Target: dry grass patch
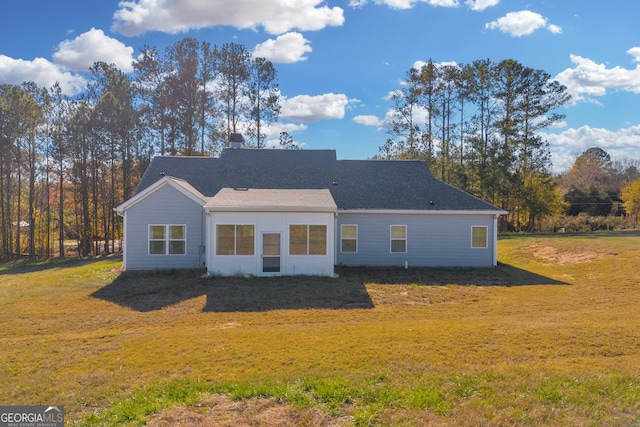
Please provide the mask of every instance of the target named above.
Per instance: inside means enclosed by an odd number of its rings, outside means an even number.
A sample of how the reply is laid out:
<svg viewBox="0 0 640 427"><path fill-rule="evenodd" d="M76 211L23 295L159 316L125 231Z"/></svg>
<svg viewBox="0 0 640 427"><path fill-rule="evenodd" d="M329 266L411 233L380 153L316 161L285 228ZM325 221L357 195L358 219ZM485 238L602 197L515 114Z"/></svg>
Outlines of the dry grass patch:
<svg viewBox="0 0 640 427"><path fill-rule="evenodd" d="M182 406L174 407L150 417L149 422L145 425L153 427L188 426L213 427L233 427L266 426L290 427L309 426L341 427L351 425L347 417L333 417L321 411L312 409L298 409L291 405L279 402L269 398L261 397L248 399L234 400L223 394L206 395L199 403L189 406Z"/></svg>

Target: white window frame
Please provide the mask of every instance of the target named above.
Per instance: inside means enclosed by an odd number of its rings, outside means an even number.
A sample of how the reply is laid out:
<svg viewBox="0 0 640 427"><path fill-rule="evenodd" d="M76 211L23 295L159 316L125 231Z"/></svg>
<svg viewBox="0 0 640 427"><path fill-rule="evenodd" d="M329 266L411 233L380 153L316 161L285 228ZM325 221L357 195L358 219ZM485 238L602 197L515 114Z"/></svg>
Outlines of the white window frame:
<svg viewBox="0 0 640 427"><path fill-rule="evenodd" d="M329 227L327 224L313 224L307 223L305 224L293 223L289 224L288 231L288 252L289 256L326 256L328 253L328 249L329 239L328 235ZM297 254L291 253L291 226L306 226L306 253L301 253ZM320 226L325 228L324 241L324 254L310 254L311 238L311 228L316 226Z"/></svg>
<svg viewBox="0 0 640 427"><path fill-rule="evenodd" d="M186 256L187 252L187 224L148 224L148 231L147 248L149 256ZM184 242L184 253L169 253L170 245L170 241L179 241ZM170 227L183 227L184 231L184 239L174 239L170 238ZM150 244L153 241L164 241L164 253L151 253L151 249ZM151 227L164 227L164 239L151 239Z"/></svg>
<svg viewBox="0 0 640 427"><path fill-rule="evenodd" d="M341 224L340 233L340 252L343 253L358 253L358 225L356 224ZM343 227L355 227L355 238L347 238L343 237ZM351 240L355 241L355 251L343 251L343 241L345 240Z"/></svg>
<svg viewBox="0 0 640 427"><path fill-rule="evenodd" d="M256 225L252 223L216 223L215 226L216 233L215 240L215 256L242 256L251 257L255 256L256 252ZM233 243L233 254L222 254L218 253L218 235L217 237L218 229L217 231L218 226L234 226ZM253 254L238 254L238 226L249 226L253 227Z"/></svg>
<svg viewBox="0 0 640 427"><path fill-rule="evenodd" d="M472 249L487 249L489 246L488 242L489 242L488 226L478 225L472 225L471 228L471 240L470 244ZM477 228L483 228L486 230L485 235L485 242L484 246L475 246L474 243L474 229L476 229Z"/></svg>
<svg viewBox="0 0 640 427"><path fill-rule="evenodd" d="M407 225L397 224L395 225L390 225L390 235L389 233L390 239L390 253L407 253L408 251L408 229ZM405 233L404 232L405 237L403 238L395 238L393 237L393 233L392 231L393 227L404 227ZM404 241L405 243L404 248L405 250L401 252L399 251L393 251L393 241Z"/></svg>

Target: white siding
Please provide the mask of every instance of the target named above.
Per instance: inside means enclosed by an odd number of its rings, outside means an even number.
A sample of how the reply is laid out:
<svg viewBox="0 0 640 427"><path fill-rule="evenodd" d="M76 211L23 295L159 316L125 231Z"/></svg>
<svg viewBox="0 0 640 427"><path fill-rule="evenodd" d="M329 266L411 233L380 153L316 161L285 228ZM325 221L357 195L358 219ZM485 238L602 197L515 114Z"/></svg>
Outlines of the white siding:
<svg viewBox="0 0 640 427"><path fill-rule="evenodd" d="M276 213L244 212L212 212L207 217L207 221L209 233L207 237L208 269L209 273L222 276L243 275L272 275L276 273L262 273L262 233L281 233L281 268L280 275L309 275L330 276L334 275L334 232L334 213L281 212ZM254 255L235 256L229 255L216 255L215 245L217 224L251 224L255 225L254 236ZM289 224L327 225L327 255L289 255Z"/></svg>
<svg viewBox="0 0 640 427"><path fill-rule="evenodd" d="M481 215L449 214L442 215L434 214L365 214L339 212L337 223L338 231L341 224L358 224L358 253L340 253L339 233L336 240L337 265L360 266L404 266L406 262L410 266L432 266L436 267L459 266L494 266L494 254L496 242L493 237L495 232L495 214ZM390 253L390 225L407 225L407 253ZM488 226L488 248L471 248L471 230L471 226Z"/></svg>
<svg viewBox="0 0 640 427"><path fill-rule="evenodd" d="M201 250L203 243L203 235L204 215L202 207L169 185L160 188L128 209L127 208L125 220L126 227L124 235L125 239L124 265L127 270L146 270L180 268L203 268L205 257ZM186 255L149 255L148 236L149 224L186 224Z"/></svg>

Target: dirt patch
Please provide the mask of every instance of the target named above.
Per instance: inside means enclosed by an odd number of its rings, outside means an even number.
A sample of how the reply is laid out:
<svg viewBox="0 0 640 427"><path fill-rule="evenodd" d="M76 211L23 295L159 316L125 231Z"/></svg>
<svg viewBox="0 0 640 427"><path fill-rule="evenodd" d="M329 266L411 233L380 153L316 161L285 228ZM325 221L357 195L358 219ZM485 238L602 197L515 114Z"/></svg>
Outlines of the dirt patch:
<svg viewBox="0 0 640 427"><path fill-rule="evenodd" d="M375 306L391 305L422 306L434 304L461 302L471 303L479 301L483 288L475 285L467 286L462 286L454 285L450 286L444 285L398 285L394 286L372 284L367 284L367 289L373 301Z"/></svg>
<svg viewBox="0 0 640 427"><path fill-rule="evenodd" d="M537 245L533 245L528 247L528 248L536 258L541 259L549 263L566 264L575 264L589 262L593 261L601 256L598 253L590 251L568 251L549 246Z"/></svg>
<svg viewBox="0 0 640 427"><path fill-rule="evenodd" d="M220 427L269 426L296 427L302 425L334 427L340 427L349 425L347 417L335 418L316 410L301 410L268 398L264 398L233 400L226 396L217 394L204 397L199 404L192 406L182 406L169 409L153 416L147 425L154 427L183 426Z"/></svg>

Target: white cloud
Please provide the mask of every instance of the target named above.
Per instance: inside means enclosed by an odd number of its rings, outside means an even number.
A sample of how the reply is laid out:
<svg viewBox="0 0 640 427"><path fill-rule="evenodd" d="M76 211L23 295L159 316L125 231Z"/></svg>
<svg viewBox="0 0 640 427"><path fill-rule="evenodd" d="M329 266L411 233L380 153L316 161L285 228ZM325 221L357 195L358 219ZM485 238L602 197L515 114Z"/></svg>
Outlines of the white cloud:
<svg viewBox="0 0 640 427"><path fill-rule="evenodd" d="M264 127L262 131L266 136L268 138L279 138L281 132L286 132L290 134L303 131L309 127L305 124L301 123L292 123L274 122Z"/></svg>
<svg viewBox="0 0 640 427"><path fill-rule="evenodd" d="M277 138L272 139L267 139L265 142L265 148L272 149L283 149L285 148L280 145L280 140L279 138ZM299 148L303 148L307 145L306 143L297 141L294 138L293 143L294 145Z"/></svg>
<svg viewBox="0 0 640 427"><path fill-rule="evenodd" d="M134 49L127 46L118 40L105 35L103 31L99 29L92 28L88 31L71 40L62 41L58 46L58 50L53 55L54 62L71 69L86 71L97 61L102 61L109 64L114 64L124 72L127 73L133 70L132 62Z"/></svg>
<svg viewBox="0 0 640 427"><path fill-rule="evenodd" d="M564 128L568 126L567 122L563 120L562 120L551 123L548 127L548 128L555 129L560 129Z"/></svg>
<svg viewBox="0 0 640 427"><path fill-rule="evenodd" d="M553 166L555 172L560 172L568 170L573 164L575 157L592 147L600 147L615 158L636 157L640 156L640 146L637 142L640 141L640 125L629 127L615 131L599 128L592 128L586 125L576 129L569 129L557 134L540 133L550 144Z"/></svg>
<svg viewBox="0 0 640 427"><path fill-rule="evenodd" d="M634 62L640 62L640 47L633 47L626 52L634 57Z"/></svg>
<svg viewBox="0 0 640 427"><path fill-rule="evenodd" d="M380 119L376 116L372 115L361 115L354 117L353 121L359 124L367 126L376 126L378 130L389 130L394 128L394 122L406 120L400 116L400 112L394 108L390 108L386 113L384 118ZM417 106L412 110L412 121L416 124L423 124L427 122L428 116L428 111L425 107Z"/></svg>
<svg viewBox="0 0 640 427"><path fill-rule="evenodd" d="M308 30L319 30L329 26L341 26L344 22L343 8L337 7L329 7L321 4L324 0L303 0L299 1L279 0L132 0L119 2L120 7L114 14L113 30L129 36L137 35L154 30L173 34L187 31L191 29L204 28L219 25L229 25L244 29L251 29L262 25L266 31L272 34L281 34L296 29L303 31Z"/></svg>
<svg viewBox="0 0 640 427"><path fill-rule="evenodd" d="M459 0L375 0L375 3L379 4L383 4L388 6L394 9L409 9L414 7L418 3L426 3L432 6L449 7L459 7ZM350 4L354 4L359 7L366 3L366 0L354 1L352 0Z"/></svg>
<svg viewBox="0 0 640 427"><path fill-rule="evenodd" d="M302 34L295 32L290 32L277 37L275 40L270 39L256 46L253 52L254 56L259 57L263 57L274 63L293 63L303 61L308 58L304 55L312 51L309 40L305 39Z"/></svg>
<svg viewBox="0 0 640 427"><path fill-rule="evenodd" d="M640 64L637 65L635 69L627 69L617 66L608 69L605 64L599 64L592 60L573 54L569 57L576 67L566 69L558 74L555 79L566 86L569 92L573 97L574 102L586 99L584 95L591 96L601 96L606 95L608 89L622 90L640 94ZM634 48L627 52L634 55Z"/></svg>
<svg viewBox="0 0 640 427"><path fill-rule="evenodd" d="M563 34L563 32L562 28L554 24L549 24L547 27L548 30L552 33L557 35L558 34Z"/></svg>
<svg viewBox="0 0 640 427"><path fill-rule="evenodd" d="M354 116L353 120L355 123L360 124L366 126L373 126L378 127L378 128L382 126L382 122L377 116L373 115L359 115L355 117Z"/></svg>
<svg viewBox="0 0 640 427"><path fill-rule="evenodd" d="M516 12L510 12L494 21L485 24L485 28L490 29L496 29L509 34L513 37L519 37L531 34L537 30L542 28L546 28L554 34L561 34L562 30L559 26L552 24L548 24L547 19L537 13L527 10Z"/></svg>
<svg viewBox="0 0 640 427"><path fill-rule="evenodd" d="M394 99L394 97L399 96L401 97L403 95L401 90L400 89L396 89L396 90L389 91L383 98L385 100L389 101ZM401 81L400 84L404 86L405 85L407 85L407 82L405 81Z"/></svg>
<svg viewBox="0 0 640 427"><path fill-rule="evenodd" d="M346 108L349 102L347 96L343 94L330 93L316 96L304 95L300 95L286 99L282 103L281 117L291 120L305 122L312 122L327 119L340 119L344 118Z"/></svg>
<svg viewBox="0 0 640 427"><path fill-rule="evenodd" d="M6 84L19 85L27 81L33 82L42 87L49 88L58 82L63 92L68 95L73 95L82 91L86 88L87 82L83 77L72 73L57 65L43 58L36 58L30 61L19 59L15 59L4 55L0 55L0 83Z"/></svg>
<svg viewBox="0 0 640 427"><path fill-rule="evenodd" d="M455 67L459 67L457 63L454 61L443 61L445 62L435 63L433 64L437 67L449 67L447 66ZM430 63L420 60L418 60L413 63L412 68L412 69L419 70L423 68L425 66L429 64Z"/></svg>
<svg viewBox="0 0 640 427"><path fill-rule="evenodd" d="M465 3L469 6L471 10L478 11L482 11L490 7L495 6L499 4L500 0L466 0Z"/></svg>
<svg viewBox="0 0 640 427"><path fill-rule="evenodd" d="M283 148L280 144L280 136L281 132L287 132L292 138L295 133L304 131L309 127L303 123L290 123L276 122L266 126L265 131L266 138L265 141L265 147L279 149ZM306 146L306 143L298 141L294 139L294 143L300 148Z"/></svg>
<svg viewBox="0 0 640 427"><path fill-rule="evenodd" d="M459 7L461 0L372 0L377 4L381 4L386 5L394 9L410 9L419 3L426 3L432 6L441 7L448 7L452 8ZM481 11L499 4L501 0L465 0L464 2L472 11ZM348 6L354 8L360 8L367 4L370 0L349 0Z"/></svg>

